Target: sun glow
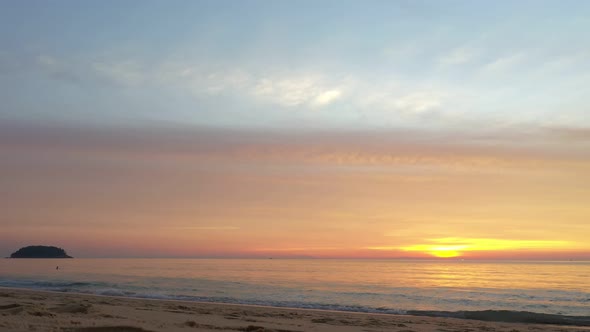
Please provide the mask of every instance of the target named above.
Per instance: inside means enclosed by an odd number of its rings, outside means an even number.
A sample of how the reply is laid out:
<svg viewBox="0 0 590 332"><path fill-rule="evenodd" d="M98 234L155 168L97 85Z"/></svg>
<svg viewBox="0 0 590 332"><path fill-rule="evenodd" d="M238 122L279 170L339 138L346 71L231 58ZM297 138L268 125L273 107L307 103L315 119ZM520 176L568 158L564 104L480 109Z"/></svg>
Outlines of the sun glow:
<svg viewBox="0 0 590 332"><path fill-rule="evenodd" d="M465 246L439 246L435 247L429 248L428 252L432 255L437 257L446 258L461 256L461 250L465 250Z"/></svg>
<svg viewBox="0 0 590 332"><path fill-rule="evenodd" d="M402 250L407 251L415 251L424 252L437 257L443 258L447 258L461 256L461 252L467 249L469 247L465 245L415 245L411 246L402 248Z"/></svg>
<svg viewBox="0 0 590 332"><path fill-rule="evenodd" d="M404 251L423 252L436 257L445 258L458 257L463 255L467 251L497 251L516 250L539 249L562 249L572 245L569 241L550 241L528 240L511 240L489 239L476 238L472 239L468 238L441 238L429 240L433 244L420 244L407 246L399 248Z"/></svg>
<svg viewBox="0 0 590 332"><path fill-rule="evenodd" d="M441 258L448 258L457 257L461 255L461 253L457 251L451 250L439 250L437 251L432 251L428 253L432 255Z"/></svg>

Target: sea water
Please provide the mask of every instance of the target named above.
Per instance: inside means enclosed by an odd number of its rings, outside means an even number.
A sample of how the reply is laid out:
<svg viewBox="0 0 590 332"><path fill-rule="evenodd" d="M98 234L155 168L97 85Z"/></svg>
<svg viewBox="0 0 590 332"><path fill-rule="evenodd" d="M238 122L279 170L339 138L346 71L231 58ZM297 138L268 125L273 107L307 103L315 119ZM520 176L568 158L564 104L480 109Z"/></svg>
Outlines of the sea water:
<svg viewBox="0 0 590 332"><path fill-rule="evenodd" d="M415 310L452 312L465 311L504 310L574 316L590 316L590 262L505 262L445 260L431 261L300 259L1 259L0 264L0 287L9 287L130 297L261 305L269 306L400 314Z"/></svg>

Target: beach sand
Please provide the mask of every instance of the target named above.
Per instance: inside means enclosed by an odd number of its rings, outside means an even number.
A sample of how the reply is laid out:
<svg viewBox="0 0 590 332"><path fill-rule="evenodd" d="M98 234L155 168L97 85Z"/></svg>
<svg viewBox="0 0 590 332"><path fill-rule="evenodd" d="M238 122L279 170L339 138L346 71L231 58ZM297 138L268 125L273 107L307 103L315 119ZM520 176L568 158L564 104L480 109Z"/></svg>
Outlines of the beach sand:
<svg viewBox="0 0 590 332"><path fill-rule="evenodd" d="M415 332L435 331L440 332L460 331L464 332L525 331L590 331L589 327L576 327L514 323L488 322L461 319L355 313L236 305L109 297L80 294L44 292L25 290L0 288L0 331L55 331L90 332L194 331L272 331L283 332L306 331L353 331L376 332L380 331Z"/></svg>

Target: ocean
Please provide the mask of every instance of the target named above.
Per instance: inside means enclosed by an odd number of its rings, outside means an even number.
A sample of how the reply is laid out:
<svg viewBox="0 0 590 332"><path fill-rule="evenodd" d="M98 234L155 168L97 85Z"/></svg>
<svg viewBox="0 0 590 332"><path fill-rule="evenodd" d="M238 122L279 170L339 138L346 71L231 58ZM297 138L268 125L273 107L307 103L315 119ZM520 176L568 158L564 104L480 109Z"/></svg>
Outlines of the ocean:
<svg viewBox="0 0 590 332"><path fill-rule="evenodd" d="M575 316L590 321L590 262L508 262L445 260L432 261L305 259L1 259L0 264L0 287L7 287L128 297L257 305L392 314L419 314L464 317L468 313L481 313L489 310L537 313L552 317Z"/></svg>

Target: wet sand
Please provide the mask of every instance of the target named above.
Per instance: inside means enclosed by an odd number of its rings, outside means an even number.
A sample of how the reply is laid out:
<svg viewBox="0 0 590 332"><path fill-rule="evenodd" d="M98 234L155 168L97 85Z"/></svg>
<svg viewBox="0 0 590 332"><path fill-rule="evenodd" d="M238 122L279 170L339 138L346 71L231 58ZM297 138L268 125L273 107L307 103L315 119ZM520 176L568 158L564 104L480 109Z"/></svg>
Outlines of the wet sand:
<svg viewBox="0 0 590 332"><path fill-rule="evenodd" d="M355 313L236 305L159 300L121 298L80 294L45 292L4 288L0 288L0 331L48 331L93 332L198 331L246 331L257 332L268 331L285 332L308 331L323 331L327 332L348 331L378 332L383 331L410 332L445 332L458 331L465 332L590 331L590 327L583 327L513 323L489 322L461 319Z"/></svg>

